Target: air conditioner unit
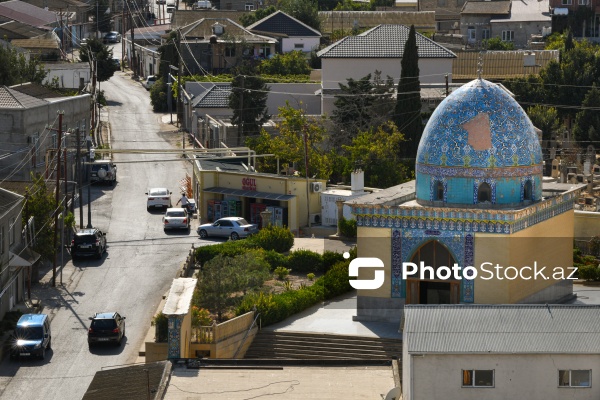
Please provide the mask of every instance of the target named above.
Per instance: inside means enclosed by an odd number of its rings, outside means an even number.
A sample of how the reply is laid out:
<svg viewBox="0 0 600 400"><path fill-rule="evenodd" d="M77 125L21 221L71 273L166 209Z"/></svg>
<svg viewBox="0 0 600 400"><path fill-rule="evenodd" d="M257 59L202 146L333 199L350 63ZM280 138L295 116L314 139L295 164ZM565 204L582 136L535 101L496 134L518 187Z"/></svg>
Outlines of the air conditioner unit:
<svg viewBox="0 0 600 400"><path fill-rule="evenodd" d="M324 191L323 190L323 184L320 182L311 182L310 188L312 192L316 192L315 193Z"/></svg>
<svg viewBox="0 0 600 400"><path fill-rule="evenodd" d="M321 215L320 213L316 213L314 214L310 214L310 223L313 224L320 224L321 222Z"/></svg>

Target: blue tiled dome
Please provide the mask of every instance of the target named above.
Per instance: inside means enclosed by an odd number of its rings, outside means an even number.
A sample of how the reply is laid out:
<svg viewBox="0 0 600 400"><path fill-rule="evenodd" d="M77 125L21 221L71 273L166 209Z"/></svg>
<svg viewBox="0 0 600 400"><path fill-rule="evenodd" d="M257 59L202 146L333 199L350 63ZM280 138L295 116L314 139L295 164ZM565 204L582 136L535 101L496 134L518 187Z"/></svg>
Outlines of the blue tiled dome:
<svg viewBox="0 0 600 400"><path fill-rule="evenodd" d="M532 123L520 105L500 86L479 78L463 86L452 93L438 106L426 126L419 145L416 163L417 199L423 203L434 202L458 205L469 205L481 203L491 206L512 206L527 201L539 200L541 196L542 156L540 144ZM488 198L479 194L481 187L487 187L490 194Z"/></svg>

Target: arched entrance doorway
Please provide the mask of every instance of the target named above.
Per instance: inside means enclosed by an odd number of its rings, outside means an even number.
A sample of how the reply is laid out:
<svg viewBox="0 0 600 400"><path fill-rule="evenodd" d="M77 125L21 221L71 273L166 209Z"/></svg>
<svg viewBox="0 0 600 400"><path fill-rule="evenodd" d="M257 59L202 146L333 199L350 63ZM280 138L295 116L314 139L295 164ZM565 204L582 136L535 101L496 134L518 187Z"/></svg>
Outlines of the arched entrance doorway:
<svg viewBox="0 0 600 400"><path fill-rule="evenodd" d="M435 279L419 279L420 271L415 276L415 278L407 278L407 289L406 304L458 304L460 297L460 280L450 279L445 280ZM448 249L442 244L435 239L424 244L416 251L411 260L411 262L417 265L423 262L425 266L430 266L435 270L441 266L445 266L451 268L455 262L454 258ZM424 275L427 278L428 274Z"/></svg>

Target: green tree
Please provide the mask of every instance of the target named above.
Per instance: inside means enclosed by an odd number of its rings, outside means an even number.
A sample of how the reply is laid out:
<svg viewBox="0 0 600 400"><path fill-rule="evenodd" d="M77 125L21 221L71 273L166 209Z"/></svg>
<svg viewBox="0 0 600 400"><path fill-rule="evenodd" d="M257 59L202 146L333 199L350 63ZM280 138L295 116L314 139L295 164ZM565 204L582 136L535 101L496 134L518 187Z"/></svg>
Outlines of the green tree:
<svg viewBox="0 0 600 400"><path fill-rule="evenodd" d="M113 55L112 49L102 43L103 42L99 39L92 38L80 47L80 53L79 57L81 62L92 62L95 58L97 69L97 81L103 82L109 79L114 75L115 69L112 59Z"/></svg>
<svg viewBox="0 0 600 400"><path fill-rule="evenodd" d="M573 35L571 31L569 30L566 37L564 44L564 48L565 52L567 52L571 50L575 47L573 39Z"/></svg>
<svg viewBox="0 0 600 400"><path fill-rule="evenodd" d="M527 113L534 126L542 130L542 136L543 140L548 140L552 139L552 134L557 132L560 128L561 124L558 114L557 109L553 107L548 107L540 105L535 105L527 109Z"/></svg>
<svg viewBox="0 0 600 400"><path fill-rule="evenodd" d="M258 67L258 69L261 74L276 75L306 75L310 73L310 68L303 52L299 51L292 51L287 53L274 55L272 58L263 60Z"/></svg>
<svg viewBox="0 0 600 400"><path fill-rule="evenodd" d="M261 129L259 135L251 137L247 137L245 141L245 145L256 152L258 154L272 154L274 153L272 137L265 129ZM265 173L278 173L277 168L277 161L275 157L258 157L256 160L256 170Z"/></svg>
<svg viewBox="0 0 600 400"><path fill-rule="evenodd" d="M150 99L153 111L158 112L164 112L168 111L168 87L163 78L157 79L150 89ZM173 111L176 107L176 102L173 98L172 103Z"/></svg>
<svg viewBox="0 0 600 400"><path fill-rule="evenodd" d="M404 164L401 158L402 148L405 141L404 135L400 133L394 124L390 122L385 125L370 129L359 133L357 137L353 139L352 144L343 147L349 153L350 165L361 166L365 173L365 186L384 188L390 187L406 181L410 178L409 168Z"/></svg>
<svg viewBox="0 0 600 400"><path fill-rule="evenodd" d="M23 226L26 226L30 218L33 217L36 231L34 232L36 239L33 249L41 255L45 260L52 260L54 256L56 248L54 242L53 231L54 233L54 213L57 207L54 195L48 190L43 176L39 175L36 176L32 174L31 179L31 186L26 187L26 205L22 214Z"/></svg>
<svg viewBox="0 0 600 400"><path fill-rule="evenodd" d="M233 111L233 115L231 120L232 124L238 126L238 145L242 143L242 137L255 135L259 134L261 126L270 118L266 104L268 93L270 89L259 75L256 66L251 60L245 60L233 70L235 76L232 82L231 93L229 99L229 106Z"/></svg>
<svg viewBox="0 0 600 400"><path fill-rule="evenodd" d="M246 27L272 14L278 10L272 5L265 8L261 8L257 10L243 14L239 17L239 21L242 25L242 26Z"/></svg>
<svg viewBox="0 0 600 400"><path fill-rule="evenodd" d="M217 313L218 321L222 321L222 314L229 307L234 306L238 299L233 294L241 291L245 292L260 288L270 274L268 264L251 253L248 253L234 257L228 257L220 254L204 264L200 273L196 292L194 296L194 305L207 308L213 312Z"/></svg>
<svg viewBox="0 0 600 400"><path fill-rule="evenodd" d="M20 53L12 46L8 44L5 46L0 45L0 85L9 86L26 82L42 83L48 72L44 69L44 65L39 60L39 58L32 56L28 62L23 53Z"/></svg>
<svg viewBox="0 0 600 400"><path fill-rule="evenodd" d="M341 144L347 144L361 131L367 130L374 126L379 126L390 119L394 105L392 98L394 87L393 79L389 75L386 81L382 81L380 71L375 71L373 80L370 74L357 80L351 78L347 79L347 85L339 83L341 94L335 96L336 99L334 103L336 107L331 118L340 131L333 142L334 146Z"/></svg>
<svg viewBox="0 0 600 400"><path fill-rule="evenodd" d="M321 32L321 19L318 14L318 5L316 0L281 0L281 10L316 30Z"/></svg>
<svg viewBox="0 0 600 400"><path fill-rule="evenodd" d="M416 32L413 24L411 26L409 35L405 45L403 55L401 61L401 77L398 85L396 106L395 110L394 121L399 130L404 134L409 143L405 147L403 154L412 159L416 158L416 155L423 129L421 113L420 83L419 79L418 50L416 42Z"/></svg>
<svg viewBox="0 0 600 400"><path fill-rule="evenodd" d="M100 32L107 32L111 31L111 20L110 5L108 0L97 0L97 2L91 3L92 6L88 8L88 20L92 20L94 22L94 26L90 29L92 30L96 29Z"/></svg>
<svg viewBox="0 0 600 400"><path fill-rule="evenodd" d="M598 110L600 107L600 90L594 85L585 97L582 104L582 110L577 113L573 130L573 134L576 140L580 142L580 146L584 147L590 144L598 143L600 140L600 114Z"/></svg>
<svg viewBox="0 0 600 400"><path fill-rule="evenodd" d="M285 107L280 107L278 117L282 121L276 125L280 133L272 139L272 145L273 153L279 157L281 163L291 165L296 164L298 171L301 176L306 176L305 157L305 137L308 150L308 161L309 165L308 172L309 177L316 176L323 179L328 179L331 172L331 164L327 154L323 154L320 149L324 140L326 130L323 124L323 119L316 119L306 115L306 111L302 108L296 109L287 104Z"/></svg>
<svg viewBox="0 0 600 400"><path fill-rule="evenodd" d="M483 47L486 49L491 51L496 50L506 51L515 49L514 44L513 42L508 42L504 41L498 37L483 40Z"/></svg>

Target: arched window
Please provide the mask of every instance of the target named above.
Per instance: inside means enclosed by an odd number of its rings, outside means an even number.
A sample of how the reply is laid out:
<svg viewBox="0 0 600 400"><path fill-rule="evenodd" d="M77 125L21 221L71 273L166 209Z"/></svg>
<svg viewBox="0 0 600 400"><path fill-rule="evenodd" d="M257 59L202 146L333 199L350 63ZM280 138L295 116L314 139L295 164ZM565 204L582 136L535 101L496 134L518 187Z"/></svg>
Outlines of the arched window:
<svg viewBox="0 0 600 400"><path fill-rule="evenodd" d="M478 189L477 198L478 202L491 202L492 197L491 194L492 194L491 187L487 182L482 182L484 183L481 183Z"/></svg>
<svg viewBox="0 0 600 400"><path fill-rule="evenodd" d="M533 195L532 184L531 180L529 180L525 182L524 188L523 199L526 200L533 200Z"/></svg>
<svg viewBox="0 0 600 400"><path fill-rule="evenodd" d="M435 184L433 195L434 197L433 201L444 201L444 186L442 182L438 181Z"/></svg>

